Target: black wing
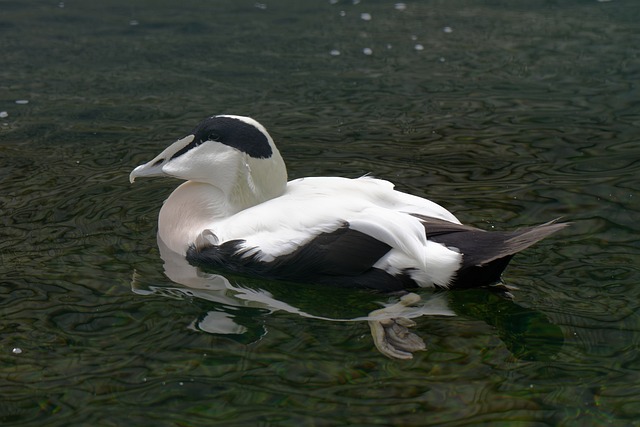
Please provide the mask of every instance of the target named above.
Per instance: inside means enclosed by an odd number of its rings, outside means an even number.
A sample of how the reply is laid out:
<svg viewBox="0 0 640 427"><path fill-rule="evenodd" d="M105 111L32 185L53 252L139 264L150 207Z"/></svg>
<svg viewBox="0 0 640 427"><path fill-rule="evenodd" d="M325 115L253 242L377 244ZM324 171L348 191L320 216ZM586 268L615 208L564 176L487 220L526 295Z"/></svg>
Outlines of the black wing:
<svg viewBox="0 0 640 427"><path fill-rule="evenodd" d="M191 247L187 253L187 259L191 264L201 267L227 270L232 272L288 281L325 284L337 286L365 288L388 291L418 286L407 275L393 276L380 269L373 268L374 264L390 250L390 246L368 235L350 228L348 223L344 223L341 227L332 232L321 234L291 253L281 256L270 262L259 261L257 254L245 255L253 249L242 247L244 240L229 241L219 245L210 245L200 248Z"/></svg>

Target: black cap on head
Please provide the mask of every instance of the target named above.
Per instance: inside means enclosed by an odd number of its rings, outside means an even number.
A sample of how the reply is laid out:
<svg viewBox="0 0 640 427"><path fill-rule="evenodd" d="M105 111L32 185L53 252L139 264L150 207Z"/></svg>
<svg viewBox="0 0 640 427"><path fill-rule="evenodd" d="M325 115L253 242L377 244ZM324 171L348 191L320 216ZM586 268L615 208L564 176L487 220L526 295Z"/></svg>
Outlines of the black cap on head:
<svg viewBox="0 0 640 427"><path fill-rule="evenodd" d="M253 125L244 121L239 118L220 116L214 116L202 120L191 132L194 136L194 140L189 144L174 154L172 158L177 157L192 148L208 141L215 141L234 148L255 158L270 158L273 152L266 135L259 129Z"/></svg>

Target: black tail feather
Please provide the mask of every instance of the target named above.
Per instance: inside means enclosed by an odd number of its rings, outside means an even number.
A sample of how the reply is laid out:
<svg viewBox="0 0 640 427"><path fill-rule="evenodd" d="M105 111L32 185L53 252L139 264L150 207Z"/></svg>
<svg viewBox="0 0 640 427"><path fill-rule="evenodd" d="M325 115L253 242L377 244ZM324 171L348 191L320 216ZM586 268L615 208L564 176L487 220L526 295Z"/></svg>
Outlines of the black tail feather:
<svg viewBox="0 0 640 427"><path fill-rule="evenodd" d="M489 232L469 226L451 223L446 221L416 215L422 222L425 228L428 239L442 244L448 247L453 248L463 254L462 265L450 287L471 287L486 286L500 281L500 277L513 255L529 247L550 235L566 227L569 223L558 223L554 220L541 225L510 231Z"/></svg>

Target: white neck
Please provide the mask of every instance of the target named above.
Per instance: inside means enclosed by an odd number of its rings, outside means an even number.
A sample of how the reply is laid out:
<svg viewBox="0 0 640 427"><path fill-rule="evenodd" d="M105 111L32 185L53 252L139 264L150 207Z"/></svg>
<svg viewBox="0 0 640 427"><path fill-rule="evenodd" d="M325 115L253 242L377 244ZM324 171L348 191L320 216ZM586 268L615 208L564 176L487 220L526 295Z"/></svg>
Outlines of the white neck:
<svg viewBox="0 0 640 427"><path fill-rule="evenodd" d="M275 151L271 159L267 161L260 159L255 159L245 155L237 168L234 180L225 188L219 188L223 193L228 205L227 217L247 208L257 205L273 198L281 196L285 191L287 180L286 167L278 151Z"/></svg>
<svg viewBox="0 0 640 427"><path fill-rule="evenodd" d="M279 153L275 151L273 161L267 161L246 157L243 164L238 166L234 180L226 180L227 186L206 182L187 181L178 187L164 203L159 215L158 226L158 235L170 250L184 255L189 246L194 243L203 230L210 228L218 221L283 194L287 183L286 169Z"/></svg>

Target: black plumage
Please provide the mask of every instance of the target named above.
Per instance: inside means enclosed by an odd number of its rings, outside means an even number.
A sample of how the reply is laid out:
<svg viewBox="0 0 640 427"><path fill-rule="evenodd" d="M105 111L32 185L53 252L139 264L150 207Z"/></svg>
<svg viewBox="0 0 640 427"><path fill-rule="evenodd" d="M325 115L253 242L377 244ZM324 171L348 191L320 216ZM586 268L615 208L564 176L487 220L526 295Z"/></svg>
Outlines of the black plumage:
<svg viewBox="0 0 640 427"><path fill-rule="evenodd" d="M462 264L449 285L453 288L466 288L490 285L500 281L501 275L511 259L514 255L568 225L568 223L557 223L553 221L541 225L524 228L512 231L495 231L489 232L473 227L414 214L423 223L428 239L442 244L463 254Z"/></svg>
<svg viewBox="0 0 640 427"><path fill-rule="evenodd" d="M191 246L187 252L187 259L191 264L205 268L221 269L232 272L286 281L323 284L343 287L366 288L384 291L399 290L418 286L406 275L395 276L372 266L390 250L390 246L364 233L350 229L346 223L331 233L322 233L290 254L283 255L270 262L259 261L257 254L246 255L252 250L242 247L244 240L232 240L219 245L209 245L199 248Z"/></svg>
<svg viewBox="0 0 640 427"><path fill-rule="evenodd" d="M187 252L187 260L192 264L200 267L226 270L237 273L254 275L269 279L323 284L343 287L366 288L384 291L392 291L418 287L417 283L410 277L410 271L401 271L395 274L373 267L392 247L364 233L350 229L347 222L341 227L330 233L321 234L291 253L279 257L272 261L260 261L257 254L250 254L253 248L243 248L244 240L232 240L219 245L208 245L198 248L191 246ZM462 265L452 279L449 288L465 288L486 286L499 282L503 271L514 254L530 246L567 225L552 223L506 232L487 232L481 229L415 214L424 226L428 239L441 244L462 254Z"/></svg>

